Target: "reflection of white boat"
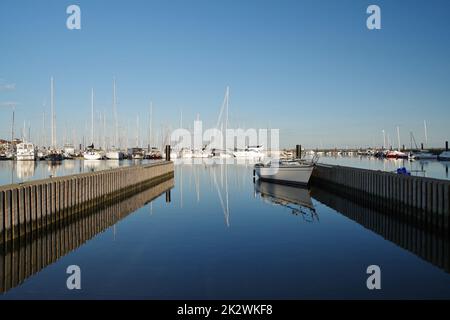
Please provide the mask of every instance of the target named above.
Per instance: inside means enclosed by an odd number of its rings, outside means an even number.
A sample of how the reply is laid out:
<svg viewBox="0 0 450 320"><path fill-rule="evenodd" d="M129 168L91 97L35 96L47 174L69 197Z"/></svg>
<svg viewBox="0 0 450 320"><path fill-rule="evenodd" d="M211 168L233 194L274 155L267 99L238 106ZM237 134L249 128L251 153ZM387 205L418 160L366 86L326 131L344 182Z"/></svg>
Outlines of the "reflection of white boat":
<svg viewBox="0 0 450 320"><path fill-rule="evenodd" d="M256 158L260 159L264 158L263 147L264 146L248 146L245 150L241 151L236 151L232 154L237 158Z"/></svg>
<svg viewBox="0 0 450 320"><path fill-rule="evenodd" d="M16 168L17 176L18 178L24 180L22 179L33 177L35 172L35 162L31 161L19 161L18 163L17 161Z"/></svg>
<svg viewBox="0 0 450 320"><path fill-rule="evenodd" d="M120 162L113 159L109 159L105 161L104 162L105 168L111 169L120 167Z"/></svg>
<svg viewBox="0 0 450 320"><path fill-rule="evenodd" d="M93 160L84 160L83 163L84 167L89 171L93 171L98 170L98 169L103 167L103 161Z"/></svg>
<svg viewBox="0 0 450 320"><path fill-rule="evenodd" d="M34 161L36 156L36 152L34 144L30 143L22 142L17 145L16 155L16 159L19 161Z"/></svg>
<svg viewBox="0 0 450 320"><path fill-rule="evenodd" d="M437 159L437 155L435 155L430 152L426 150L422 150L422 151L415 152L411 152L408 154L408 158L412 160L414 160Z"/></svg>
<svg viewBox="0 0 450 320"><path fill-rule="evenodd" d="M314 206L311 199L309 190L305 188L302 188L284 185L276 184L258 180L255 183L255 188L256 192L260 194L263 199L275 204L290 208L294 214L300 214L304 215L309 213L301 209L305 208L308 209L312 219L317 218L315 211ZM300 206L298 208L292 206L292 205Z"/></svg>
<svg viewBox="0 0 450 320"><path fill-rule="evenodd" d="M306 185L308 184L313 170L315 165L314 161L308 162L301 160L283 160L277 161L273 160L266 164L257 164L254 166L256 175L261 179L273 182L300 185Z"/></svg>

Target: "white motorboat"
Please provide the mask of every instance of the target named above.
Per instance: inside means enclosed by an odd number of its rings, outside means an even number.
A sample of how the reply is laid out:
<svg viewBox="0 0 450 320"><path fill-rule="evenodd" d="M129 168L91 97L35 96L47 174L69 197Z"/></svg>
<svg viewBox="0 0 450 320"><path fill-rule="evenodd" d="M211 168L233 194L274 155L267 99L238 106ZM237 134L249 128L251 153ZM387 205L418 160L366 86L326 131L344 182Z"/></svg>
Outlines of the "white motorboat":
<svg viewBox="0 0 450 320"><path fill-rule="evenodd" d="M232 154L237 158L245 158L260 159L264 158L264 155L263 150L264 150L263 146L249 146L244 150L240 151L236 151Z"/></svg>
<svg viewBox="0 0 450 320"><path fill-rule="evenodd" d="M111 150L107 152L106 153L106 158L112 160L122 160L124 157L124 153L122 151L118 150Z"/></svg>
<svg viewBox="0 0 450 320"><path fill-rule="evenodd" d="M45 160L46 157L48 153L49 152L45 149L40 149L39 151L38 149L37 155L37 159L40 160Z"/></svg>
<svg viewBox="0 0 450 320"><path fill-rule="evenodd" d="M63 150L64 148L64 157L67 159L72 159L75 155L75 149L73 145L71 144L65 144Z"/></svg>
<svg viewBox="0 0 450 320"><path fill-rule="evenodd" d="M203 149L201 150L194 150L193 155L192 153L192 158L207 158L211 156L212 156L211 152L206 150L207 149Z"/></svg>
<svg viewBox="0 0 450 320"><path fill-rule="evenodd" d="M450 151L444 151L439 155L439 159L442 160L450 160Z"/></svg>
<svg viewBox="0 0 450 320"><path fill-rule="evenodd" d="M151 147L150 150L146 152L144 158L147 159L162 159L162 157L161 152L155 147Z"/></svg>
<svg viewBox="0 0 450 320"><path fill-rule="evenodd" d="M437 155L435 155L430 152L426 150L420 150L422 151L415 152L411 152L408 154L408 158L411 160L423 160L428 159L432 160L433 159L437 159Z"/></svg>
<svg viewBox="0 0 450 320"><path fill-rule="evenodd" d="M186 148L182 148L180 152L180 158L192 158L193 156L193 154L192 150Z"/></svg>
<svg viewBox="0 0 450 320"><path fill-rule="evenodd" d="M16 157L17 161L34 161L36 157L36 150L34 144L25 142L22 142L17 145L16 153Z"/></svg>
<svg viewBox="0 0 450 320"><path fill-rule="evenodd" d="M137 160L145 159L144 158L145 152L142 148L136 147L135 148L131 148L128 153L130 154L132 159Z"/></svg>
<svg viewBox="0 0 450 320"><path fill-rule="evenodd" d="M273 182L297 185L308 185L312 172L315 166L315 159L308 161L298 159L294 160L273 160L265 164L255 164L255 174L262 180Z"/></svg>
<svg viewBox="0 0 450 320"><path fill-rule="evenodd" d="M104 155L102 151L98 150L91 149L87 149L83 154L84 159L87 160L99 160L103 159Z"/></svg>
<svg viewBox="0 0 450 320"><path fill-rule="evenodd" d="M14 158L14 153L12 151L8 150L4 151L1 151L0 154L0 160L13 160Z"/></svg>

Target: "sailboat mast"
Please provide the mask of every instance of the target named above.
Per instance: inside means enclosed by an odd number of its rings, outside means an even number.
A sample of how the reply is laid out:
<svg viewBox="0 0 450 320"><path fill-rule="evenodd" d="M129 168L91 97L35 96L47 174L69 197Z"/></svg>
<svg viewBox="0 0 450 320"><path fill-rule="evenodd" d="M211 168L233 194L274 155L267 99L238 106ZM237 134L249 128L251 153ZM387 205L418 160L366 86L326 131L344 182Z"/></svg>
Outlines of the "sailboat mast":
<svg viewBox="0 0 450 320"><path fill-rule="evenodd" d="M92 87L91 92L91 142L93 145L94 141L94 90Z"/></svg>
<svg viewBox="0 0 450 320"><path fill-rule="evenodd" d="M136 147L139 147L139 115L137 115L137 127L136 142Z"/></svg>
<svg viewBox="0 0 450 320"><path fill-rule="evenodd" d="M398 151L400 152L401 149L400 144L400 137L399 126L397 126L397 131L398 145Z"/></svg>
<svg viewBox="0 0 450 320"><path fill-rule="evenodd" d="M229 98L229 86L227 86L226 93L226 107L225 124L225 132L223 133L225 137L225 148L223 149L226 149L227 130L228 126L228 116Z"/></svg>
<svg viewBox="0 0 450 320"><path fill-rule="evenodd" d="M42 124L42 139L41 144L42 146L46 146L47 145L46 142L45 124L45 111L43 111Z"/></svg>
<svg viewBox="0 0 450 320"><path fill-rule="evenodd" d="M152 102L150 102L150 106L149 121L149 146L151 149L152 145L152 111L153 107Z"/></svg>
<svg viewBox="0 0 450 320"><path fill-rule="evenodd" d="M14 138L14 134L15 120L15 105L13 105L12 108L13 108L12 117L11 135L11 149L12 147Z"/></svg>
<svg viewBox="0 0 450 320"><path fill-rule="evenodd" d="M118 121L116 105L116 81L114 77L113 82L113 109L115 125L115 132L114 141L113 143L116 148L118 145Z"/></svg>
<svg viewBox="0 0 450 320"><path fill-rule="evenodd" d="M427 128L426 120L424 120L424 126L425 140L425 144L427 147L428 143Z"/></svg>
<svg viewBox="0 0 450 320"><path fill-rule="evenodd" d="M54 148L55 148L54 131L55 128L54 123L54 83L53 84L54 80L52 76L51 79L51 147Z"/></svg>

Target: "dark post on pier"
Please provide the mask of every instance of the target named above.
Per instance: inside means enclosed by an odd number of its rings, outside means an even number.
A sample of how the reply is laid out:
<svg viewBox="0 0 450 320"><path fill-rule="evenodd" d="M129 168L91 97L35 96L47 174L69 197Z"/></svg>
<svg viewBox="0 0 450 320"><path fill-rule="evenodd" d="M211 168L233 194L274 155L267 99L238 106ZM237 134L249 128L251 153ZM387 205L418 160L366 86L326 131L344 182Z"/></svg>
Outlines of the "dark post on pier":
<svg viewBox="0 0 450 320"><path fill-rule="evenodd" d="M296 145L296 158L299 159L301 158L301 145Z"/></svg>
<svg viewBox="0 0 450 320"><path fill-rule="evenodd" d="M445 144L445 151L448 151L448 141L446 141Z"/></svg>
<svg viewBox="0 0 450 320"><path fill-rule="evenodd" d="M165 148L165 159L166 161L170 161L170 157L171 149L170 145L166 145Z"/></svg>

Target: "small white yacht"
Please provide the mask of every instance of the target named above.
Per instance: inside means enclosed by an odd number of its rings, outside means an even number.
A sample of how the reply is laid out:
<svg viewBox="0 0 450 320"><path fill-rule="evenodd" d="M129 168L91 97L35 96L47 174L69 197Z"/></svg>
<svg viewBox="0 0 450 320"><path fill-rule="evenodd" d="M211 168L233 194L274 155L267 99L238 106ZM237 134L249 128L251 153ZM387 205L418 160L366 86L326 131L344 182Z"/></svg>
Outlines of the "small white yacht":
<svg viewBox="0 0 450 320"><path fill-rule="evenodd" d="M263 150L264 150L263 146L249 146L244 150L240 151L236 151L232 154L237 158L245 158L260 159L264 158L264 155Z"/></svg>
<svg viewBox="0 0 450 320"><path fill-rule="evenodd" d="M122 151L118 150L117 150L113 148L107 152L106 153L106 158L112 160L122 160L124 157L124 153Z"/></svg>
<svg viewBox="0 0 450 320"><path fill-rule="evenodd" d="M260 163L255 165L255 173L261 180L265 181L296 185L308 185L314 167L317 160L315 159L308 161L300 159L290 160L272 160L265 164Z"/></svg>
<svg viewBox="0 0 450 320"><path fill-rule="evenodd" d="M212 155L211 152L206 150L207 149L203 149L201 150L194 150L193 155L192 153L192 158L207 158L211 156Z"/></svg>
<svg viewBox="0 0 450 320"><path fill-rule="evenodd" d="M65 144L63 150L64 148L64 158L67 159L72 159L75 155L75 147L71 144Z"/></svg>
<svg viewBox="0 0 450 320"><path fill-rule="evenodd" d="M411 160L423 160L427 159L428 160L437 159L437 155L435 155L430 152L426 150L423 150L415 152L411 152L408 154L408 158Z"/></svg>
<svg viewBox="0 0 450 320"><path fill-rule="evenodd" d="M104 158L105 154L102 150L99 150L95 149L93 144L87 148L83 154L83 158L86 160L100 160Z"/></svg>
<svg viewBox="0 0 450 320"><path fill-rule="evenodd" d="M193 157L193 153L191 149L186 148L182 148L180 152L180 157L183 158L191 158Z"/></svg>
<svg viewBox="0 0 450 320"><path fill-rule="evenodd" d="M17 161L34 161L36 157L36 150L34 144L26 142L22 142L17 145L16 153L16 157Z"/></svg>
<svg viewBox="0 0 450 320"><path fill-rule="evenodd" d="M162 159L162 157L161 153L158 148L154 147L151 147L145 154L144 158L147 159L153 159L151 160L158 159Z"/></svg>
<svg viewBox="0 0 450 320"><path fill-rule="evenodd" d="M130 154L132 159L137 160L139 160L144 159L145 153L144 149L143 149L139 147L136 147L129 149L128 153Z"/></svg>
<svg viewBox="0 0 450 320"><path fill-rule="evenodd" d="M444 151L439 155L439 159L442 160L450 160L450 151Z"/></svg>

